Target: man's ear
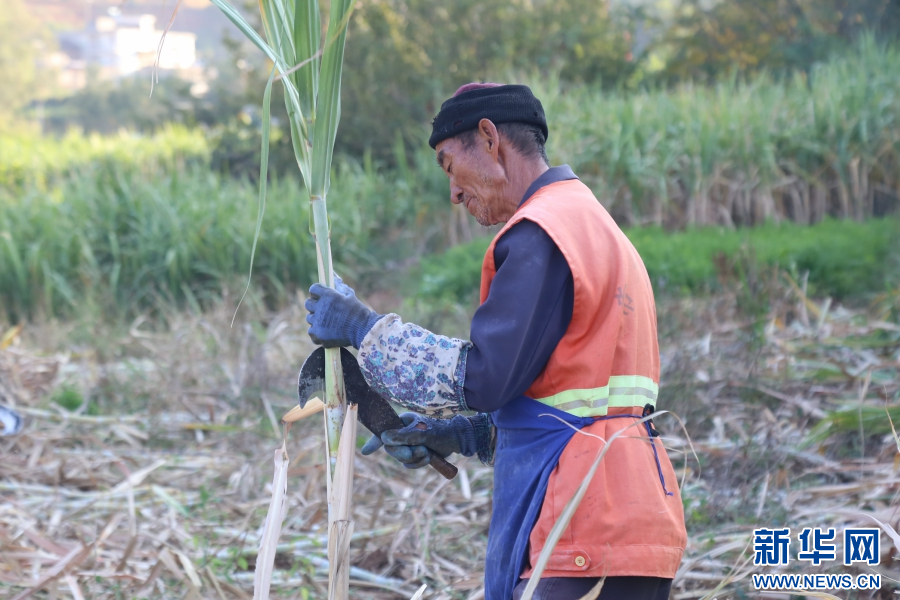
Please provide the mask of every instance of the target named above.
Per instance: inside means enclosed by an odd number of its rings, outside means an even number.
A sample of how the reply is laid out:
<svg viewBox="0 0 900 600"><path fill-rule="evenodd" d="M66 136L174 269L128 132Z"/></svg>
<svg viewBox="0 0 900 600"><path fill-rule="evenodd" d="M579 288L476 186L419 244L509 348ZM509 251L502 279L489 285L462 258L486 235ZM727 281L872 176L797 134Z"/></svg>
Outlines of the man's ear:
<svg viewBox="0 0 900 600"><path fill-rule="evenodd" d="M492 156L494 160L498 160L499 154L500 136L496 125L488 119L484 118L479 121L477 130L478 132L478 140L488 154Z"/></svg>

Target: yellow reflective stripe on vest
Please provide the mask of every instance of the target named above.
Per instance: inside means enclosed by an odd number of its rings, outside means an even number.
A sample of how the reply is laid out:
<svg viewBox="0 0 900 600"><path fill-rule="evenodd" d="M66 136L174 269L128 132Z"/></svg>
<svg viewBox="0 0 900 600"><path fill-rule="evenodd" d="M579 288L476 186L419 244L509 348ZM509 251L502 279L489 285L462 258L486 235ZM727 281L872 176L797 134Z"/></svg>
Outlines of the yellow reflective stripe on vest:
<svg viewBox="0 0 900 600"><path fill-rule="evenodd" d="M578 417L601 416L607 415L609 407L625 408L634 407L642 407L649 403L655 405L658 393L658 384L648 377L636 376L611 376L608 385L599 388L567 390L546 398L536 399L537 401Z"/></svg>

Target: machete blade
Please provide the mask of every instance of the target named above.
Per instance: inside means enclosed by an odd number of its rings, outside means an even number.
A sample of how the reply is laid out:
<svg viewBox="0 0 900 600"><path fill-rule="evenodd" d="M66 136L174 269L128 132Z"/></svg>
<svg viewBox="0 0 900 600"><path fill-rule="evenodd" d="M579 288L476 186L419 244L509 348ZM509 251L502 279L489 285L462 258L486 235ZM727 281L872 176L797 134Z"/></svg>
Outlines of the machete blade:
<svg viewBox="0 0 900 600"><path fill-rule="evenodd" d="M367 383L355 357L349 352L342 348L341 356L345 382L345 387L348 401L358 405L359 419L370 432L379 436L386 431L394 429L402 429L405 425L386 399L372 389Z"/></svg>
<svg viewBox="0 0 900 600"><path fill-rule="evenodd" d="M386 399L368 385L356 359L351 353L342 348L341 357L348 401L358 405L358 416L361 423L371 432L380 437L384 431L404 428L405 424ZM432 452L431 456L430 465L448 480L454 478L458 474L458 469L444 458Z"/></svg>
<svg viewBox="0 0 900 600"><path fill-rule="evenodd" d="M360 405L359 419L374 433L376 432L367 425L365 415L370 413L368 395L371 393L384 403L396 419L391 419L384 414L387 420L377 434L387 429L404 427L403 423L385 400L372 391L361 372L355 357L346 348L341 348L340 356L344 375L345 390L348 402ZM324 399L325 391L325 367L326 361L324 347L319 347L309 355L302 365L298 379L298 395L301 408L312 398L317 396Z"/></svg>
<svg viewBox="0 0 900 600"><path fill-rule="evenodd" d="M348 350L341 348L340 356L344 377L344 385L348 403L358 404L358 416L361 423L371 432L380 436L384 431L404 428L404 422L385 399L370 388L363 375L355 358ZM325 349L319 346L303 363L298 379L298 395L301 408L312 398L316 396L324 399L325 381Z"/></svg>
<svg viewBox="0 0 900 600"><path fill-rule="evenodd" d="M325 353L323 347L318 347L314 352L309 355L302 365L298 378L298 394L300 407L303 408L310 399L316 396L323 397L325 388Z"/></svg>
<svg viewBox="0 0 900 600"><path fill-rule="evenodd" d="M360 422L372 433L380 437L384 431L404 428L405 424L386 399L379 394L368 385L356 359L348 350L342 347L340 352L347 402L358 405L358 417ZM323 397L325 388L325 353L323 347L318 347L303 363L298 379L298 394L301 408L314 396ZM432 454L431 465L445 477L450 480L457 475L457 468L436 454Z"/></svg>

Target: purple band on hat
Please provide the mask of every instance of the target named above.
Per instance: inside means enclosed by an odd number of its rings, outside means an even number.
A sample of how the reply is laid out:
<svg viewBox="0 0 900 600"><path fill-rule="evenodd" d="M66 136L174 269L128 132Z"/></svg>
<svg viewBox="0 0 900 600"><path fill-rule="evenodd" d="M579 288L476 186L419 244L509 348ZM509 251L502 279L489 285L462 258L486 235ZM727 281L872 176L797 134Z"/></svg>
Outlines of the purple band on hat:
<svg viewBox="0 0 900 600"><path fill-rule="evenodd" d="M484 83L472 82L462 86L454 93L453 97L459 96L461 94L473 90L490 88L499 87L504 84L486 82Z"/></svg>

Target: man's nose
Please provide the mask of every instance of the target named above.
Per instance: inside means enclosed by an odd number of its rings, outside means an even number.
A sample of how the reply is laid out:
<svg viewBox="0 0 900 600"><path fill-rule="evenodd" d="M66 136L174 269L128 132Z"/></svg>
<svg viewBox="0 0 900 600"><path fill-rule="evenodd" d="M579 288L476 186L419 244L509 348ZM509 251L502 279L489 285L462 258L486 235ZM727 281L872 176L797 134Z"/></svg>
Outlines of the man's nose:
<svg viewBox="0 0 900 600"><path fill-rule="evenodd" d="M452 203L457 204L461 204L463 201L463 192L461 187L451 182L450 189L450 198Z"/></svg>

